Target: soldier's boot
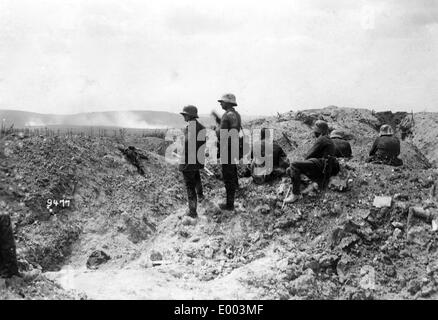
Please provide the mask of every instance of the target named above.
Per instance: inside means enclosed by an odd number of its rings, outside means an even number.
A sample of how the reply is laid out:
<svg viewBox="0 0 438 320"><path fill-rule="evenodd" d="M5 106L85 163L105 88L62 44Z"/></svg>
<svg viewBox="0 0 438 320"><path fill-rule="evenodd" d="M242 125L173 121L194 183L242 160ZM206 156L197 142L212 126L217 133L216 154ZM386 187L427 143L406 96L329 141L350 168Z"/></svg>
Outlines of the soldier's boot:
<svg viewBox="0 0 438 320"><path fill-rule="evenodd" d="M302 195L296 195L292 193L292 194L285 199L284 198L284 203L293 203L297 201L302 198Z"/></svg>
<svg viewBox="0 0 438 320"><path fill-rule="evenodd" d="M189 211L188 209L187 214L189 217L196 218L198 216L197 213L197 200L192 198L188 200L189 204Z"/></svg>
<svg viewBox="0 0 438 320"><path fill-rule="evenodd" d="M230 210L230 211L234 210L235 188L227 188L226 191L226 201L225 203L221 203L219 204L219 208L222 210Z"/></svg>

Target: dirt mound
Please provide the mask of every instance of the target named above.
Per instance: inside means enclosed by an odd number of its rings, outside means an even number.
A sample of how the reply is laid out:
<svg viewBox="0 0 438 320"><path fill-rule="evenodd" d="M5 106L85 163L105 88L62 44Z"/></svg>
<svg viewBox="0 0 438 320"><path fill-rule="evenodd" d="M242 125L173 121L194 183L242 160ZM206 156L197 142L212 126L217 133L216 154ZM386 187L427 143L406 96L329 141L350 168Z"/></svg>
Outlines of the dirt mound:
<svg viewBox="0 0 438 320"><path fill-rule="evenodd" d="M71 253L73 245L88 228L90 224L98 224L92 227L103 232L113 230L126 235L130 242L141 241L154 232L155 221L170 213L171 208L180 203L182 184L175 184L180 178L176 171L168 169L160 160L152 158L145 166L146 172L144 177L138 175L134 167L126 161L116 147L116 143L106 138L83 138L69 139L61 137L48 138L40 137L22 138L9 136L5 141L4 153L7 157L0 171L2 183L0 208L12 216L15 226L20 257L36 267L40 266L44 270L57 270ZM49 208L48 201L52 204Z"/></svg>
<svg viewBox="0 0 438 320"><path fill-rule="evenodd" d="M148 150L149 151L157 154L163 156L165 155L166 149L171 143L172 142L166 141L165 142L165 138L159 137L144 137L134 136L129 138L129 144L134 145L139 148L144 150Z"/></svg>
<svg viewBox="0 0 438 320"><path fill-rule="evenodd" d="M429 160L433 166L438 167L438 113L418 113L414 115L414 119L413 136L412 141L418 148Z"/></svg>
<svg viewBox="0 0 438 320"><path fill-rule="evenodd" d="M414 225L408 225L409 206L429 207L435 210L430 191L438 177L438 173L421 152L431 136L415 129L413 139L402 141L402 158L405 165L399 168L368 164L364 162L382 120L368 110L330 107L289 113L246 123L247 128L271 127L275 129L275 138L293 160L301 159L313 142L311 126L315 119L325 119L332 129L342 129L350 134L354 159L342 163L341 174L326 191L306 196L296 204L283 206L282 202L289 185L288 179L255 186L250 178L240 178L235 212L220 212L217 204L224 196L223 183L214 176L202 175L207 200L200 204L199 219L193 220L184 216L186 196L181 174L158 155L165 146L163 138L127 136L124 142L149 152L149 160L144 160L145 176L141 176L116 148L120 142L109 138L7 137L0 169L0 209L11 215L14 222L21 270L45 270L41 279L43 285L33 297L41 298L54 283L85 294L90 298L142 298L317 299L338 299L437 298L438 281L436 233L429 222L418 219ZM87 260L94 251L102 251L112 258L94 270L86 270ZM69 207L53 206L47 208L47 199L69 199ZM389 206L377 207L373 203L376 196L391 197ZM69 296L60 289L58 297ZM33 282L21 288L37 285Z"/></svg>
<svg viewBox="0 0 438 320"><path fill-rule="evenodd" d="M321 119L327 121L331 130L340 129L347 133L349 136L354 158L363 161L367 158L370 149L374 140L378 135L378 131L382 123L383 115L378 119L371 110L363 109L341 108L332 106L327 108L306 110L297 112L290 112L281 116L281 121L276 117L267 118L265 121L256 120L248 123L248 128L255 128L266 127L275 129L275 134L274 139L288 152L290 160L300 160L313 143L314 139L311 129L311 124L317 119ZM414 141L407 140L402 142L400 158L403 160L406 168L429 168L430 164L427 158L419 151L421 145L416 145ZM382 113L388 121L394 116L392 113ZM399 113L395 113L395 118L400 117ZM392 122L396 123L396 120L391 120ZM307 119L313 119L311 122ZM436 130L438 133L438 126Z"/></svg>

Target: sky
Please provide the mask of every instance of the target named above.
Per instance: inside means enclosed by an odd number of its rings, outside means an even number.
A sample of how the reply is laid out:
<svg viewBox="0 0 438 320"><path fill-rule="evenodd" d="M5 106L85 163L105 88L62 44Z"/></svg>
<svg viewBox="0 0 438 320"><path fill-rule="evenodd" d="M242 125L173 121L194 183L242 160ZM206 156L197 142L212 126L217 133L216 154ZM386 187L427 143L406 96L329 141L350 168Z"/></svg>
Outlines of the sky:
<svg viewBox="0 0 438 320"><path fill-rule="evenodd" d="M212 109L221 110L216 100L224 93L230 92L236 94L239 112L250 115L267 115L294 110L325 107L331 105L381 110L438 111L438 0L279 0L260 1L162 0L0 0L0 109L11 109L47 113L72 113L114 110L157 110L177 112L188 104L196 105L201 113L209 113Z"/></svg>

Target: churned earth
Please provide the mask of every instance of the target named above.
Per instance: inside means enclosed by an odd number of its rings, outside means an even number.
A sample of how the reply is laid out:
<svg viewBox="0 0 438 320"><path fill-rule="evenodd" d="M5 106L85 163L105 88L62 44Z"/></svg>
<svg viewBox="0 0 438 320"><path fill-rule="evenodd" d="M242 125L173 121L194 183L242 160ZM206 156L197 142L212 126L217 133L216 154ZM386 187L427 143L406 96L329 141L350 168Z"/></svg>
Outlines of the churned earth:
<svg viewBox="0 0 438 320"><path fill-rule="evenodd" d="M326 119L331 127L347 131L351 136L354 159L342 162L342 171L327 190L305 196L300 202L283 206L283 200L290 185L287 178L264 185L254 185L250 177L240 177L236 211L221 213L217 206L226 194L221 180L204 172L202 176L207 200L200 204L198 220L184 217L186 197L181 174L162 157L166 142L159 138L128 136L122 141L109 138L61 137L27 137L16 134L5 137L0 170L0 210L11 215L15 228L20 268L24 270L38 270L39 277L27 281L15 279L0 285L0 298L55 299L369 299L437 299L438 267L437 234L431 222L420 218L407 225L409 206L429 207L434 212L437 200L433 190L438 174L434 164L435 146L427 141L436 139L438 125L431 123L429 117L415 117L414 136L402 141L402 158L405 165L399 168L365 163L365 159L382 119L367 110L330 107L323 109L287 113L280 116L246 122L245 128L275 127L275 138L285 150L291 160L300 159L312 144L311 125L318 118ZM121 144L139 146L150 158L142 162L147 173L142 177L117 148ZM88 258L95 251L103 251L110 259L92 269L86 267ZM47 208L47 199L72 199L69 207L54 206ZM375 207L375 196L391 197L389 206ZM220 173L218 166L209 164L207 168L214 173ZM426 132L421 125L423 120L431 129Z"/></svg>

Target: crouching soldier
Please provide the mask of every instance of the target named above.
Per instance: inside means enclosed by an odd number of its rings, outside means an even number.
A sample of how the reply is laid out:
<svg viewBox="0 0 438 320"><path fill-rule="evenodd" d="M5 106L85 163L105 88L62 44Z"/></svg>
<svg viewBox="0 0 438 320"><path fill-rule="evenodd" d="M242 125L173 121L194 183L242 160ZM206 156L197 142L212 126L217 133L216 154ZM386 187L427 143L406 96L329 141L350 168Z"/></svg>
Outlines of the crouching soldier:
<svg viewBox="0 0 438 320"><path fill-rule="evenodd" d="M5 278L9 278L13 276L20 276L18 269L17 259L16 254L16 249L11 222L9 215L0 214L0 277Z"/></svg>
<svg viewBox="0 0 438 320"><path fill-rule="evenodd" d="M179 170L182 171L187 190L189 209L187 214L191 217L197 217L197 202L204 199L202 184L200 174L200 169L204 168L205 158L204 154L206 138L205 127L196 120L198 117L198 112L197 107L190 105L184 107L181 113L183 116L185 121L189 123L184 130L184 156L181 158L182 162L179 166ZM204 131L200 133L203 129Z"/></svg>
<svg viewBox="0 0 438 320"><path fill-rule="evenodd" d="M314 133L317 140L305 158L305 161L294 161L287 170L288 173L292 180L292 195L285 199L285 203L293 203L301 197L300 192L301 177L299 176L302 174L306 175L309 179L317 183L320 188L325 188L331 176L337 175L340 170L339 164L335 157L335 145L328 135L329 131L327 121L319 120L315 122Z"/></svg>
<svg viewBox="0 0 438 320"><path fill-rule="evenodd" d="M251 165L251 173L253 180L256 184L260 184L274 180L284 175L286 171L290 164L286 154L282 148L275 142L273 142L272 149L272 168L265 168L265 174L258 174L256 168L260 168L266 166L266 138L266 128L261 128L260 145L260 157L253 157Z"/></svg>
<svg viewBox="0 0 438 320"><path fill-rule="evenodd" d="M392 135L394 134L392 127L386 124L381 126L379 136L374 142L371 149L369 153L369 157L366 162L371 162L395 166L399 166L403 165L403 161L397 157L400 155L400 142L398 138Z"/></svg>
<svg viewBox="0 0 438 320"><path fill-rule="evenodd" d="M338 158L351 158L352 156L352 150L350 144L345 138L345 134L343 131L339 130L333 130L330 135L330 138L333 142L335 146L335 156Z"/></svg>

